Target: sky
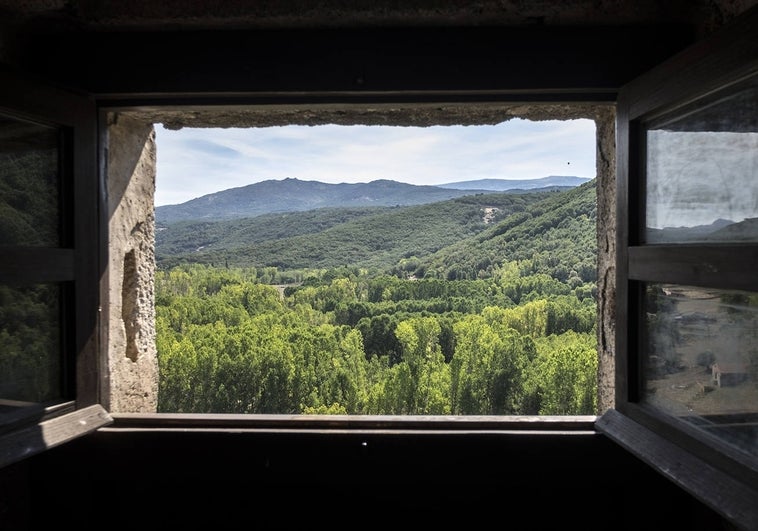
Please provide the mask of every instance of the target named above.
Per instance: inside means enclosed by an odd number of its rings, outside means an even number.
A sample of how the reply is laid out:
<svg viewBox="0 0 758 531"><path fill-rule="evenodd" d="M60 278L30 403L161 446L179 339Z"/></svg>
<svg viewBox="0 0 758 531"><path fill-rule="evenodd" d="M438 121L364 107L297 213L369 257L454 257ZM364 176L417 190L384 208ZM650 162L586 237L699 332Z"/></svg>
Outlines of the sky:
<svg viewBox="0 0 758 531"><path fill-rule="evenodd" d="M170 130L156 125L157 163L155 206L179 204L201 196L266 180L292 178L330 183L364 183L379 179L387 179L419 185L432 185L489 178L500 179L532 179L555 175L567 175L595 178L595 123L588 119L564 121L533 121L512 119L496 125L411 127L387 126L287 126L243 129L193 128Z"/></svg>

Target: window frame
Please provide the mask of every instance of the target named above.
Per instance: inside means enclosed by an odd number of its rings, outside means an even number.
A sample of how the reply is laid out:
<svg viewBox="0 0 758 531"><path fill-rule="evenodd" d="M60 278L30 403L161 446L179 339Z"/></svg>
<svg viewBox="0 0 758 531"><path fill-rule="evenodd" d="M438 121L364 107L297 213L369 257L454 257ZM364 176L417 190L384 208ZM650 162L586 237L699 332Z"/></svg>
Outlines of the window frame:
<svg viewBox="0 0 758 531"><path fill-rule="evenodd" d="M724 441L695 428L681 420L641 403L643 326L644 322L643 287L646 282L666 282L715 288L758 291L758 278L753 266L758 260L758 244L644 244L645 204L645 124L739 82L758 73L758 10L753 9L730 26L673 57L621 88L617 103L617 224L616 363L616 408L598 419L597 428L667 477L741 527L754 530L758 525L758 513L754 502L758 497L758 460L749 458Z"/></svg>
<svg viewBox="0 0 758 531"><path fill-rule="evenodd" d="M613 150L613 142L604 137L601 130L612 127L614 103L604 91L576 100L561 96L547 102L536 93L492 93L468 102L465 93L441 95L430 92L410 95L386 94L359 95L346 93L330 94L325 104L323 95L315 94L307 96L284 93L262 97L253 94L229 96L166 96L158 100L141 96L102 99L99 104L101 131L106 146L108 126L122 116L154 126L164 120L174 127L218 127L219 114L224 127L265 127L279 124L282 119L277 113L284 109L294 125L298 122L297 113L301 113L308 124L370 125L376 121L397 126L414 125L419 120L425 125L431 125L435 112L442 126L449 117L440 112L449 104L454 120L462 120L466 125L485 124L498 117L504 121L511 118L568 120L577 119L594 120L596 127L596 149L611 159ZM199 427L205 419L211 425L239 423L246 426L257 423L261 426L288 424L294 427L304 423L308 425L340 426L373 425L378 428L393 426L397 429L437 429L442 426L449 430L471 429L470 416L447 415L443 417L383 415L337 416L284 415L228 414L136 413L110 410L118 426L146 422L153 427L159 426L162 418L171 426L183 419L187 427ZM596 413L591 415L476 416L478 429L499 429L503 425L511 429L520 421L527 432L538 426L550 432L569 425L580 431L599 417ZM612 170L601 171L597 160L597 181L605 180L611 185ZM610 406L607 395L604 402L598 395L598 411ZM598 304L596 321L598 329L602 328L601 308ZM406 123L397 116L403 112L409 112ZM614 257L606 253L606 267ZM112 359L121 353L107 352ZM270 108L270 117L261 118ZM597 269L601 270L601 261L598 256ZM335 108L343 108L338 115L334 113ZM111 372L111 381L117 381L117 377ZM595 237L601 228L598 220ZM597 357L603 358L598 346ZM339 121L331 122L330 117L336 117ZM555 118L545 118L552 113Z"/></svg>
<svg viewBox="0 0 758 531"><path fill-rule="evenodd" d="M60 322L63 332L60 340L64 375L62 399L54 404L11 419L0 434L0 468L90 432L113 421L99 402L101 382L100 313L102 266L105 236L102 232L102 188L97 169L97 126L94 102L89 96L64 90L12 71L1 71L0 79L0 112L12 117L58 128L62 133L60 165L62 170L60 203L62 235L59 247L7 247L3 249L4 260L0 262L0 282L61 282L63 295Z"/></svg>

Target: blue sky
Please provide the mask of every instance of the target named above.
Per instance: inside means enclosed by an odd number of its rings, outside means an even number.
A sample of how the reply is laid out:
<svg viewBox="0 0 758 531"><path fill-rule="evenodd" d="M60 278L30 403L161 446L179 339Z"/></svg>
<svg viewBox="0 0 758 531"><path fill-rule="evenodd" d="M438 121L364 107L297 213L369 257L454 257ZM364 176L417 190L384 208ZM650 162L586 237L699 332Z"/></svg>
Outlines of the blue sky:
<svg viewBox="0 0 758 531"><path fill-rule="evenodd" d="M265 180L291 178L336 183L368 182L378 179L388 179L415 184L431 185L488 178L507 179L529 179L557 175L570 175L595 178L595 126L593 120L549 121L533 122L517 118L495 125L413 127L381 126L292 126L240 129L187 128L175 131L156 126L157 146L156 206L181 203L208 194Z"/></svg>

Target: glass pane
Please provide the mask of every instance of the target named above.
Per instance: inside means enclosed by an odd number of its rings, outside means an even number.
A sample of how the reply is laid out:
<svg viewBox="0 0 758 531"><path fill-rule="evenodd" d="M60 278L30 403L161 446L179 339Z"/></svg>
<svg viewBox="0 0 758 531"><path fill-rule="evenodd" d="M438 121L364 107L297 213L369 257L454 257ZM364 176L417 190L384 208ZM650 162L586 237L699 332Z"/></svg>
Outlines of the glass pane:
<svg viewBox="0 0 758 531"><path fill-rule="evenodd" d="M643 402L654 406L670 414L680 417L732 444L752 455L758 455L758 292L730 291L678 285L649 284L645 290L647 351L645 359Z"/></svg>
<svg viewBox="0 0 758 531"><path fill-rule="evenodd" d="M43 246L56 247L60 245L59 211L59 131L53 128L0 115L0 246Z"/></svg>
<svg viewBox="0 0 758 531"><path fill-rule="evenodd" d="M713 96L710 100L697 102L696 110L684 109L663 123L649 126L646 133L647 151L646 231L644 237L645 243L721 242L758 241L758 77Z"/></svg>
<svg viewBox="0 0 758 531"><path fill-rule="evenodd" d="M0 422L20 409L32 407L58 399L62 396L62 364L60 340L60 286L53 284L40 284L28 286L18 286L0 285Z"/></svg>

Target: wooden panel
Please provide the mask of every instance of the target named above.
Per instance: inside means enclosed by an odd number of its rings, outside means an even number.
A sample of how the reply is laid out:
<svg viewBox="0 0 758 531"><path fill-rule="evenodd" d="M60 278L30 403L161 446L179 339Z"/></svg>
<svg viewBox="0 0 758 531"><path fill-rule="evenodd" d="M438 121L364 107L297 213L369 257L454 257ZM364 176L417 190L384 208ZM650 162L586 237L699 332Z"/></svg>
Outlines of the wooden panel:
<svg viewBox="0 0 758 531"><path fill-rule="evenodd" d="M740 482L652 431L637 423L615 410L609 410L596 422L596 428L614 441L652 467L664 476L714 509L742 529L751 530L758 529L758 490L753 486Z"/></svg>
<svg viewBox="0 0 758 531"><path fill-rule="evenodd" d="M758 287L758 245L673 245L657 246L628 247L629 266L629 278L637 280L687 285L704 286L723 289L741 289L755 291Z"/></svg>
<svg viewBox="0 0 758 531"><path fill-rule="evenodd" d="M3 257L0 263L0 282L6 283L31 282L37 283L46 282L60 282L74 280L74 251L70 249L48 248L4 248L0 250Z"/></svg>
<svg viewBox="0 0 758 531"><path fill-rule="evenodd" d="M34 424L0 436L0 468L59 445L111 423L113 418L99 405L93 405L53 419Z"/></svg>
<svg viewBox="0 0 758 531"><path fill-rule="evenodd" d="M360 430L393 432L412 431L438 432L485 431L554 432L570 431L575 432L593 432L596 416L382 416L360 415L267 415L231 414L123 414L113 413L114 429L221 429L238 430L263 429L298 430L309 429L325 431L334 429L356 431Z"/></svg>
<svg viewBox="0 0 758 531"><path fill-rule="evenodd" d="M119 527L138 528L155 516L169 513L172 529L219 528L219 522L250 522L260 529L305 529L322 520L335 530L363 527L395 529L487 529L493 526L521 529L635 530L639 529L702 530L728 529L727 521L602 434L583 432L456 432L445 434L409 430L399 433L350 431L279 430L155 429L137 430L109 426L29 460L35 487L31 510L33 514L53 514L61 521L77 521L82 510L81 500L87 500L88 522L111 521L118 514ZM68 488L62 490L54 479L66 477Z"/></svg>
<svg viewBox="0 0 758 531"><path fill-rule="evenodd" d="M706 40L700 42L683 51L637 78L624 87L624 97L629 108L629 117L633 120L652 112L659 114L668 111L676 105L684 105L700 95L719 88L725 84L741 79L758 69L758 39L756 39L756 29L758 25L758 6L750 9L737 20Z"/></svg>

